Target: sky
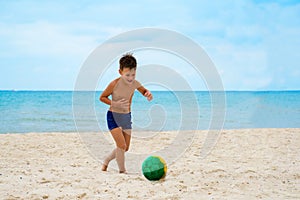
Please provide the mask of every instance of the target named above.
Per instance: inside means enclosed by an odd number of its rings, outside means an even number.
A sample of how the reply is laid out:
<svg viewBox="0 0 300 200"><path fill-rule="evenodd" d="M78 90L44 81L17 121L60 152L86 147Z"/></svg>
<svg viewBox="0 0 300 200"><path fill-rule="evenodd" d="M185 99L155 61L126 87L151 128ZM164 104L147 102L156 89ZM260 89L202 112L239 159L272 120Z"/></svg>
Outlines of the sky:
<svg viewBox="0 0 300 200"><path fill-rule="evenodd" d="M300 0L280 0L276 1L258 0L234 0L218 1L194 0L190 1L168 0L164 1L152 0L136 0L128 1L106 0L102 1L72 0L61 1L57 0L47 1L23 0L0 0L0 90L73 90L79 73L84 63L92 52L100 45L111 38L128 31L144 28L157 28L175 31L191 39L203 48L214 64L220 76L225 90L300 90L300 36ZM191 71L185 70L179 72L184 79L188 79L193 90L203 90L203 84L198 87L199 80L193 77ZM158 52L145 52L137 52L137 62L166 55ZM164 65L174 66L174 70L180 68L179 64L183 64L175 57L174 62L164 63ZM110 68L115 69L115 76L119 76L117 63L113 63ZM161 65L164 59L160 58L151 62ZM103 89L105 83L110 77L108 76L98 88Z"/></svg>

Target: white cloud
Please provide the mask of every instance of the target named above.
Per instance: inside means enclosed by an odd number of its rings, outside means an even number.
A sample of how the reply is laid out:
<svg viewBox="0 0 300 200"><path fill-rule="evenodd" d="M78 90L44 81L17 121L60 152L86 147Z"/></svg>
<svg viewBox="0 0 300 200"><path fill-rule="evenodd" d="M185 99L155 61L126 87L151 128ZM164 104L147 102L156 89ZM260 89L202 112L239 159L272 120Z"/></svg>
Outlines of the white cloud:
<svg viewBox="0 0 300 200"><path fill-rule="evenodd" d="M249 90L263 89L267 88L271 82L272 78L271 74L268 71L268 65L266 52L260 48L251 48L239 47L229 44L224 44L217 47L215 51L211 50L212 58L216 66L221 73L221 78L222 76L224 86L226 90L244 90L251 89Z"/></svg>
<svg viewBox="0 0 300 200"><path fill-rule="evenodd" d="M14 50L23 55L34 56L68 56L77 56L88 51L97 44L95 38L82 35L75 35L71 32L70 27L67 28L60 25L48 23L48 22L39 21L34 23L28 24L19 24L12 26L9 25L6 27L8 31L7 32L6 38L9 38L11 44L14 48Z"/></svg>

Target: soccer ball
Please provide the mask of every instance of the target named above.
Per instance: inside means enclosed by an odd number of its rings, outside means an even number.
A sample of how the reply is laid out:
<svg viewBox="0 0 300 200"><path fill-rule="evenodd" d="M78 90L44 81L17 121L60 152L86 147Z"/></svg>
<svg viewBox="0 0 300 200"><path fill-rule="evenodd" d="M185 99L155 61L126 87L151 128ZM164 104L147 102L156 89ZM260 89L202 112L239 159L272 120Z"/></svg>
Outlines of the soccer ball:
<svg viewBox="0 0 300 200"><path fill-rule="evenodd" d="M158 156L150 156L146 158L142 164L142 170L143 174L148 180L152 181L159 180L165 177L166 176L167 168L166 162L160 157Z"/></svg>

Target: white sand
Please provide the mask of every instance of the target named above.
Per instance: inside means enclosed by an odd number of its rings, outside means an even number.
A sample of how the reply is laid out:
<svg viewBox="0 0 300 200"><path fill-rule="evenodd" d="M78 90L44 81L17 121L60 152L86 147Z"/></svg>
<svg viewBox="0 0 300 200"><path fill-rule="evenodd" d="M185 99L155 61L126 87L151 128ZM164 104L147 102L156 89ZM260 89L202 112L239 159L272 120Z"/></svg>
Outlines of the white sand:
<svg viewBox="0 0 300 200"><path fill-rule="evenodd" d="M206 158L200 158L200 152L208 131L197 131L197 136L190 147L175 163L168 166L168 172L165 179L157 182L151 182L145 179L142 174L119 174L111 168L106 172L101 172L101 163L93 157L77 133L39 133L17 134L0 134L1 155L0 166L0 199L7 199L300 199L300 129L246 129L244 130L226 130L222 132L216 145ZM175 132L163 132L145 143L141 140L133 140L130 153L153 151L162 146L167 146L172 142L169 136ZM127 160L128 165L133 161Z"/></svg>

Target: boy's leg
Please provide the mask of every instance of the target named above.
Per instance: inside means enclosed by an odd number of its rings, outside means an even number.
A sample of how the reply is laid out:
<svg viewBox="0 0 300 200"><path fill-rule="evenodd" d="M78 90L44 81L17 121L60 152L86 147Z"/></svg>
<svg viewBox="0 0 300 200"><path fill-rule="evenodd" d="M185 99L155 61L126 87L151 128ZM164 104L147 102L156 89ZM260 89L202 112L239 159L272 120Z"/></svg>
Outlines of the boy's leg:
<svg viewBox="0 0 300 200"><path fill-rule="evenodd" d="M131 136L131 129L125 129L127 130L123 130L123 135L125 139L126 144L126 148L125 151L128 151L130 146Z"/></svg>
<svg viewBox="0 0 300 200"><path fill-rule="evenodd" d="M105 159L103 162L102 169L102 171L107 171L107 168L110 161L116 158L116 147Z"/></svg>
<svg viewBox="0 0 300 200"><path fill-rule="evenodd" d="M126 172L125 165L125 150L118 147L117 146L116 153L116 160L119 168L119 172L121 173L125 173Z"/></svg>
<svg viewBox="0 0 300 200"><path fill-rule="evenodd" d="M117 163L119 168L120 173L121 172L125 172L125 156L124 154L127 147L126 146L126 142L123 134L121 129L119 128L115 128L110 131L112 135L117 147L116 150L116 155L115 153Z"/></svg>

